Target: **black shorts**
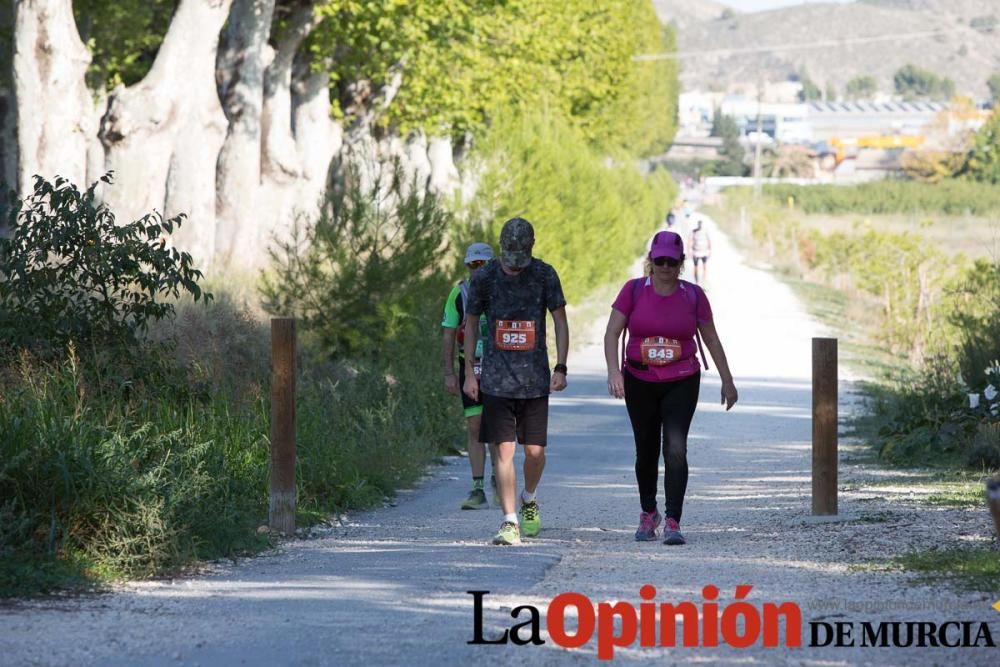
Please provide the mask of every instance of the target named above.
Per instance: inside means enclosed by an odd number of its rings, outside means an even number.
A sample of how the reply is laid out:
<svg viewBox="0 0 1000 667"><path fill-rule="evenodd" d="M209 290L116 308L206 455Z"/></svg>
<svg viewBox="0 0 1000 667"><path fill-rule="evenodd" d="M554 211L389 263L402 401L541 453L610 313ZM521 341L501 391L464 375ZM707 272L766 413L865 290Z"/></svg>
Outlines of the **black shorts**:
<svg viewBox="0 0 1000 667"><path fill-rule="evenodd" d="M515 442L525 444L546 446L547 442L548 396L529 399L518 399L499 397L486 394L480 394L483 401L483 413L480 431L480 441L492 443Z"/></svg>
<svg viewBox="0 0 1000 667"><path fill-rule="evenodd" d="M466 377L465 364L464 359L459 358L459 387L465 417L469 417L481 414L483 404L481 400L474 400L467 395L464 391L464 386Z"/></svg>
<svg viewBox="0 0 1000 667"><path fill-rule="evenodd" d="M708 258L708 256L693 256L692 260L693 260L694 265L696 265L700 263L707 264Z"/></svg>

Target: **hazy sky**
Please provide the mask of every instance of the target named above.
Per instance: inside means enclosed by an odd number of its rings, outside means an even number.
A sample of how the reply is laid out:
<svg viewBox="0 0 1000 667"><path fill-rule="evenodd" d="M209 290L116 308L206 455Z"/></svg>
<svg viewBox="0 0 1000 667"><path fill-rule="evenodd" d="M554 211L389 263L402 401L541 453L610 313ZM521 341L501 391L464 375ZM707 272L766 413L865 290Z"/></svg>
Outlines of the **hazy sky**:
<svg viewBox="0 0 1000 667"><path fill-rule="evenodd" d="M737 10L748 11L771 9L793 5L820 2L849 2L853 0L716 0L722 4L732 7Z"/></svg>

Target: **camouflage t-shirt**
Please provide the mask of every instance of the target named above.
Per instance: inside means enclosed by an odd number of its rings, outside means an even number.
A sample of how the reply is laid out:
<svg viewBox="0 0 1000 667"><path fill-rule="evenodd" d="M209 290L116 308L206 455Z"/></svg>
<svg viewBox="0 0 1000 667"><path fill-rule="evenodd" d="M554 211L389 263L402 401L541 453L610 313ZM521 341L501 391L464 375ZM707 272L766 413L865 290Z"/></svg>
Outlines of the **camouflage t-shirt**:
<svg viewBox="0 0 1000 667"><path fill-rule="evenodd" d="M551 311L564 307L566 303L558 276L554 268L534 257L530 265L517 275L510 275L504 272L499 261L494 259L473 274L470 283L467 310L469 315L485 313L489 326L484 353L480 392L499 397L524 399L541 397L550 394L550 371L546 343L546 310Z"/></svg>

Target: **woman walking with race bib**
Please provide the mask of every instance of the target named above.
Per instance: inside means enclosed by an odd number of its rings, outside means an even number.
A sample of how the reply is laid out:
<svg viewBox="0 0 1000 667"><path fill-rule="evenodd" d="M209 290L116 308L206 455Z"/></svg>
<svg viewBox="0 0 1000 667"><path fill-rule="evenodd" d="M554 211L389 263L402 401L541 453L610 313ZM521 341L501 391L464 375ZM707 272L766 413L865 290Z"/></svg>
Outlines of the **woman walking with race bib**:
<svg viewBox="0 0 1000 667"><path fill-rule="evenodd" d="M627 281L613 304L605 335L605 348L609 393L616 398L624 398L634 433L636 450L635 469L642 511L635 539L642 541L654 540L662 518L657 508L657 490L661 449L665 464L664 544L685 544L679 527L688 477L687 437L698 399L701 371L698 355L702 338L718 369L722 381L721 400L728 410L737 402L738 396L713 319L709 302L702 288L679 278L684 259L683 240L674 231L660 231L653 237L648 258L651 264L650 276ZM627 326L629 339L620 364L618 354L618 339Z"/></svg>

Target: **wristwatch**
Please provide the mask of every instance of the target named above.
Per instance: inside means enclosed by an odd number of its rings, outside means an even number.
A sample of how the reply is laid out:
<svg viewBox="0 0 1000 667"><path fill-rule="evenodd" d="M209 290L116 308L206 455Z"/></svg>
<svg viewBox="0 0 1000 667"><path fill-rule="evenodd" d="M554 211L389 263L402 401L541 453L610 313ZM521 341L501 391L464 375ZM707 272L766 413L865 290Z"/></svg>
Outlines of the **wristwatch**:
<svg viewBox="0 0 1000 667"><path fill-rule="evenodd" d="M561 373L565 375L567 374L567 368L566 364L556 364L553 369L553 372L557 372Z"/></svg>

